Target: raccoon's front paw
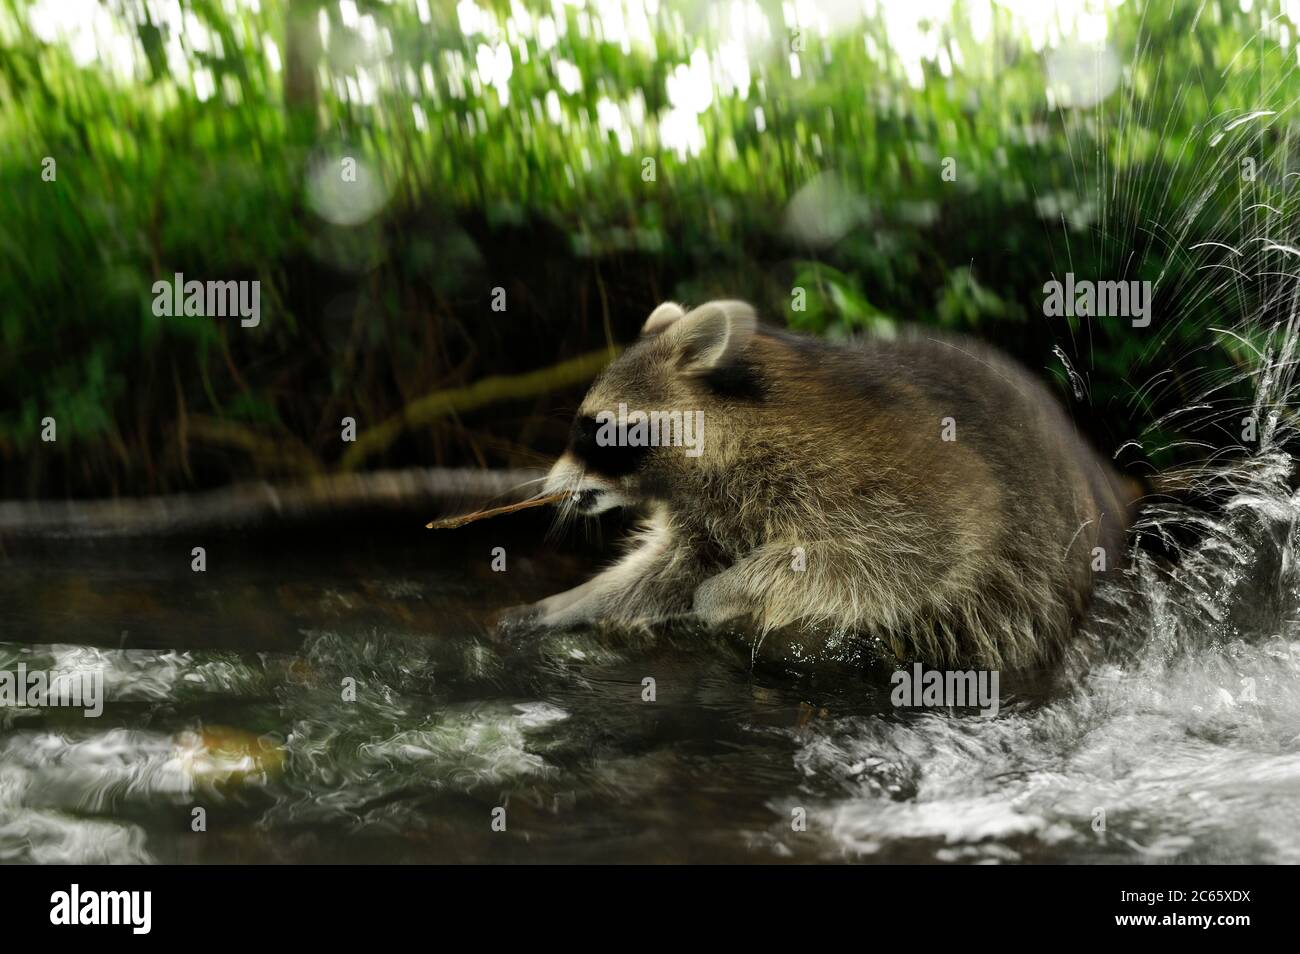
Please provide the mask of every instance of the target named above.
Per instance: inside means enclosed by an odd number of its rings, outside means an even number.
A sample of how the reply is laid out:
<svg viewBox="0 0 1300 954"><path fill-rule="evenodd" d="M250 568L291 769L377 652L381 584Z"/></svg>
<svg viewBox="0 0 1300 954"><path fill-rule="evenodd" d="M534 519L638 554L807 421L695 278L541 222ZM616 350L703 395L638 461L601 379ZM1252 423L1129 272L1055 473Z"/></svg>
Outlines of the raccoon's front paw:
<svg viewBox="0 0 1300 954"><path fill-rule="evenodd" d="M559 594L534 603L513 607L501 611L496 615L495 630L505 638L542 631L572 628L593 621L581 608L564 599L567 594Z"/></svg>
<svg viewBox="0 0 1300 954"><path fill-rule="evenodd" d="M544 611L537 603L510 607L499 611L488 620L495 635L507 639L523 635L544 628Z"/></svg>

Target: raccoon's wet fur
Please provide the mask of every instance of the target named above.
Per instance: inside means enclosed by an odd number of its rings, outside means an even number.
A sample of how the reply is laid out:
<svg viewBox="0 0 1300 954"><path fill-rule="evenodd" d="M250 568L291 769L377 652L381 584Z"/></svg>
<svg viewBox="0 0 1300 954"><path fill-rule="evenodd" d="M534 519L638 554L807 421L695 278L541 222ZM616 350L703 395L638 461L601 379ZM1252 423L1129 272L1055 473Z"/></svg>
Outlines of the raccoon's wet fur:
<svg viewBox="0 0 1300 954"><path fill-rule="evenodd" d="M570 491L569 513L597 513L615 506L641 506L646 518L625 558L586 583L516 612L512 618L554 628L599 621L633 625L692 615L708 625L747 620L759 635L788 627L821 639L849 632L877 637L899 658L933 665L1017 669L1051 663L1068 642L1089 601L1095 572L1120 563L1139 485L1121 476L1084 441L1049 391L1025 370L984 344L920 329L892 340L838 344L760 325L749 304L716 300L690 311L668 302L652 312L638 340L600 375L579 407L568 448L547 476L547 492ZM664 421L701 421L694 450L674 443L666 422L657 446L636 446L635 412L659 412Z"/></svg>

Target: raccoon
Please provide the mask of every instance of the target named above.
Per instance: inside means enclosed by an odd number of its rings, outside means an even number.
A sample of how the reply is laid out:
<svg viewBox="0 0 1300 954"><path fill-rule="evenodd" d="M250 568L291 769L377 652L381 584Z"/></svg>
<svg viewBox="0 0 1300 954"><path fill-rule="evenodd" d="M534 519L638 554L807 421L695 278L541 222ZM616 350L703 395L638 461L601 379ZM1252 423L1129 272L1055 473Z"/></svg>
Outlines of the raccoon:
<svg viewBox="0 0 1300 954"><path fill-rule="evenodd" d="M652 311L639 338L597 378L576 414L568 447L547 475L546 492L567 492L564 517L632 506L643 508L644 520L624 558L586 583L508 614L507 626L567 627L596 622L638 626L686 616L711 627L744 624L763 635L788 627L819 640L850 632L880 640L897 659L939 666L1021 669L1050 664L1067 644L1089 601L1095 571L1119 565L1141 485L1120 475L1083 440L1050 392L1028 372L986 345L928 330L844 345L758 324L753 307L741 301L713 301L689 311L670 301Z"/></svg>

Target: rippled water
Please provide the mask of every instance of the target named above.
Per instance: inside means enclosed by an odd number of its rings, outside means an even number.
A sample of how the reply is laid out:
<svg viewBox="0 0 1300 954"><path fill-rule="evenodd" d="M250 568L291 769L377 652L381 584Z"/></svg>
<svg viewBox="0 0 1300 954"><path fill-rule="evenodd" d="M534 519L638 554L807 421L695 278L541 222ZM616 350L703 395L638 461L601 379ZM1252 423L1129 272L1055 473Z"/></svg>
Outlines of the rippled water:
<svg viewBox="0 0 1300 954"><path fill-rule="evenodd" d="M887 671L829 660L796 668L735 640L686 631L658 634L584 632L505 645L482 622L493 609L559 589L588 572L590 554L544 542L545 523L525 515L435 536L413 523L333 527L328 538L297 533L129 543L59 541L8 549L0 559L0 597L6 610L0 667L102 672L107 702L98 719L71 709L0 709L0 860L46 862L780 860L1168 862L1300 860L1300 635L1297 631L1296 502L1288 486L1290 459L1274 449L1218 473L1227 495L1213 517L1175 508L1149 515L1144 534L1195 523L1199 533L1175 561L1145 556L1101 593L1078 656L1055 676L1005 681L998 716L892 708ZM190 546L207 546L207 573L190 572ZM491 549L507 547L508 572L490 571ZM505 807L506 831L492 830L494 808ZM655 679L656 701L643 701L644 678ZM206 831L193 831L196 807L206 812ZM801 808L807 830L792 830Z"/></svg>

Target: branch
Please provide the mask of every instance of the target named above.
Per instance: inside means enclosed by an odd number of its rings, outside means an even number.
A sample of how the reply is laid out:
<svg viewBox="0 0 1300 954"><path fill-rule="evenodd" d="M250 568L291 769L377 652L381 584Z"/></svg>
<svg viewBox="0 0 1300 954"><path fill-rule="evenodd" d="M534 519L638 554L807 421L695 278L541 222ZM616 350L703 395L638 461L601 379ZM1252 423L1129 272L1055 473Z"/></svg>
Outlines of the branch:
<svg viewBox="0 0 1300 954"><path fill-rule="evenodd" d="M533 396L588 381L618 353L618 349L608 348L579 356L549 367L513 376L491 376L464 387L434 392L412 401L400 413L373 427L361 432L341 458L340 469L346 473L357 469L366 459L387 449L405 430L426 425L446 415L468 411L496 402Z"/></svg>

